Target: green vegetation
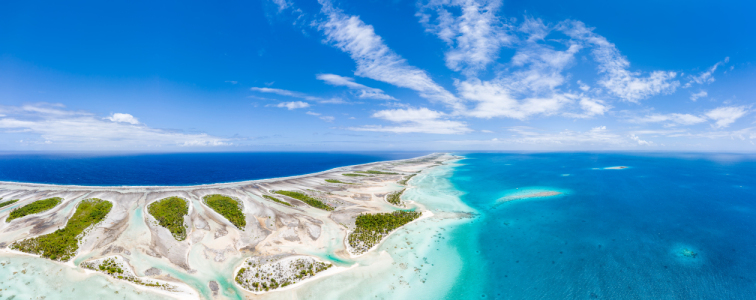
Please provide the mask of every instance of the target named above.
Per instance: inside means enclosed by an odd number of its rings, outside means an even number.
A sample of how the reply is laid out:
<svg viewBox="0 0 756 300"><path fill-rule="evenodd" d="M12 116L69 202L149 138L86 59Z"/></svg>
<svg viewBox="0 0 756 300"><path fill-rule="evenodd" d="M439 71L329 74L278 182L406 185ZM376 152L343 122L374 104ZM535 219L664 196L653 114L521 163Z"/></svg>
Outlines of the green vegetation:
<svg viewBox="0 0 756 300"><path fill-rule="evenodd" d="M245 217L242 211L243 207L239 201L230 197L215 194L203 197L204 203L227 219L239 229L243 230L246 225Z"/></svg>
<svg viewBox="0 0 756 300"><path fill-rule="evenodd" d="M43 212L53 208L62 202L62 198L56 197L36 201L32 203L16 209L12 210L9 216L6 220L6 222L10 222L11 220L23 217L32 214Z"/></svg>
<svg viewBox="0 0 756 300"><path fill-rule="evenodd" d="M291 197L292 198L300 200L306 203L311 206L325 210L330 211L334 210L334 208L328 205L317 199L311 197L305 194L299 192L287 191L275 191L275 193Z"/></svg>
<svg viewBox="0 0 756 300"><path fill-rule="evenodd" d="M99 271L116 278L129 281L138 284L152 287L156 287L167 290L171 290L175 288L168 284L162 284L155 282L150 282L144 281L133 275L127 272L124 272L123 266L113 258L109 258L104 260L98 265L93 262L85 262L81 263L81 267L89 269Z"/></svg>
<svg viewBox="0 0 756 300"><path fill-rule="evenodd" d="M89 227L101 222L107 215L111 209L113 205L112 203L101 199L92 198L81 201L77 207L73 217L69 219L65 227L49 234L16 242L11 245L11 249L39 255L53 260L68 261L75 253L78 249L78 244L83 232Z"/></svg>
<svg viewBox="0 0 756 300"><path fill-rule="evenodd" d="M259 292L272 290L294 284L312 277L319 273L332 267L333 264L315 261L311 259L301 258L289 262L288 264L279 262L257 265L249 261L247 262L248 268L241 268L236 275L235 281L245 289Z"/></svg>
<svg viewBox="0 0 756 300"><path fill-rule="evenodd" d="M267 195L263 195L264 198L268 199L281 204L292 207L293 205L287 202L281 200L277 198Z"/></svg>
<svg viewBox="0 0 756 300"><path fill-rule="evenodd" d="M348 240L350 246L356 254L364 253L377 244L387 235L392 231L418 218L421 214L420 212L405 210L401 210L388 213L366 214L358 216L355 223L356 229L349 235Z"/></svg>
<svg viewBox="0 0 756 300"><path fill-rule="evenodd" d="M325 181L331 183L348 184L353 184L351 183L344 182L334 179L325 179Z"/></svg>
<svg viewBox="0 0 756 300"><path fill-rule="evenodd" d="M398 175L398 173L388 172L379 171L373 170L370 170L366 171L355 171L354 173L370 174L375 175Z"/></svg>
<svg viewBox="0 0 756 300"><path fill-rule="evenodd" d="M0 208L10 205L19 201L20 200L16 199L14 200L10 200L2 202L0 202ZM0 199L1 201L1 197Z"/></svg>
<svg viewBox="0 0 756 300"><path fill-rule="evenodd" d="M148 212L158 221L159 225L168 229L177 241L183 241L186 237L186 227L184 223L184 217L188 212L188 206L187 201L179 197L170 197L151 203L148 207Z"/></svg>
<svg viewBox="0 0 756 300"><path fill-rule="evenodd" d="M401 200L401 196L405 190L404 188L403 190L388 194L386 200L390 203L397 206L401 205L402 201Z"/></svg>
<svg viewBox="0 0 756 300"><path fill-rule="evenodd" d="M341 174L344 176L353 177L364 177L367 175L356 174L350 173Z"/></svg>
<svg viewBox="0 0 756 300"><path fill-rule="evenodd" d="M408 176L402 180L398 181L398 184L405 185L406 185L409 180L413 177L417 175L418 174L412 174Z"/></svg>

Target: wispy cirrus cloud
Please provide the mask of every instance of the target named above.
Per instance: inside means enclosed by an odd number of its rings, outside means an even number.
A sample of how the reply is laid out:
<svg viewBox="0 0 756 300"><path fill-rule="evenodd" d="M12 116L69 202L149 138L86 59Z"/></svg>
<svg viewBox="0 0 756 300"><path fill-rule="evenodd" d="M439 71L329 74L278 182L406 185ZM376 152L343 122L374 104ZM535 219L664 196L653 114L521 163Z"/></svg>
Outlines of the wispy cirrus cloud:
<svg viewBox="0 0 756 300"><path fill-rule="evenodd" d="M322 6L321 12L327 17L326 21L317 24L318 29L325 34L325 42L349 54L356 64L357 68L355 75L385 82L400 87L407 88L417 91L421 96L430 100L445 103L457 111L463 108L460 100L430 78L427 72L410 65L407 61L388 47L380 36L376 34L372 26L364 23L358 16L348 15L333 6L329 0L318 0Z"/></svg>
<svg viewBox="0 0 756 300"><path fill-rule="evenodd" d="M382 119L399 125L393 126L370 125L361 127L349 127L348 130L361 131L390 132L397 133L419 133L442 134L459 134L472 131L464 122L445 120L446 114L425 108L414 109L413 107L406 109L383 110L375 113L371 117Z"/></svg>
<svg viewBox="0 0 756 300"><path fill-rule="evenodd" d="M696 93L692 93L690 97L691 102L692 101L695 101L701 98L709 96L707 95L709 94L705 91L702 90Z"/></svg>
<svg viewBox="0 0 756 300"><path fill-rule="evenodd" d="M309 101L314 101L319 103L330 104L342 104L346 103L343 99L337 98L325 98L321 97L313 96L303 93L289 90L273 88L263 87L253 87L249 90L257 92L275 94L290 97L297 98Z"/></svg>
<svg viewBox="0 0 756 300"><path fill-rule="evenodd" d="M727 127L748 113L749 109L745 106L725 106L709 110L703 114L698 116L690 114L671 113L669 114L653 114L629 119L630 122L639 123L667 123L667 126L682 125L694 125L710 121L714 122L711 127L718 128L723 128Z"/></svg>
<svg viewBox="0 0 756 300"><path fill-rule="evenodd" d="M711 127L718 128L723 128L727 127L733 123L738 119L746 115L749 111L747 107L743 106L728 106L724 107L720 107L707 112L705 115L716 122Z"/></svg>
<svg viewBox="0 0 756 300"><path fill-rule="evenodd" d="M642 76L641 72L629 71L630 63L619 51L614 44L610 43L606 38L595 33L583 23L579 21L568 20L561 23L557 28L573 39L585 43L585 47L592 47L591 53L595 61L599 63L598 72L604 76L598 83L620 99L631 102L637 102L655 95L673 93L680 85L679 81L674 80L677 76L677 72L669 71L653 71L647 76Z"/></svg>
<svg viewBox="0 0 756 300"><path fill-rule="evenodd" d="M690 81L686 83L683 87L686 88L691 87L694 83L699 84L709 84L715 81L713 74L717 69L718 67L723 65L730 61L728 56L724 60L716 63L705 71L700 73L697 75L691 75L688 77Z"/></svg>
<svg viewBox="0 0 756 300"><path fill-rule="evenodd" d="M334 86L344 86L350 89L357 91L359 98L373 99L386 100L396 100L395 98L388 95L382 90L376 88L372 88L355 82L353 78L340 76L333 74L317 74L316 78Z"/></svg>
<svg viewBox="0 0 756 300"><path fill-rule="evenodd" d="M312 116L316 116L322 120L328 122L333 122L335 119L335 117L331 116L324 116L320 113L309 111L305 113Z"/></svg>
<svg viewBox="0 0 756 300"><path fill-rule="evenodd" d="M508 26L502 22L497 15L502 3L500 0L485 1L469 0L432 0L419 4L419 10L416 15L420 18L420 22L425 26L427 31L434 34L447 43L450 48L445 55L446 64L450 69L472 75L485 68L495 61L502 46L510 44L514 38L507 34Z"/></svg>
<svg viewBox="0 0 756 300"><path fill-rule="evenodd" d="M87 112L66 110L64 106L40 103L14 107L3 107L3 115L0 119L0 129L6 133L23 133L37 136L36 143L41 144L54 144L65 147L70 146L77 148L104 149L121 149L155 147L164 147L227 146L233 144L230 139L217 137L202 133L188 133L152 128L138 122L133 115L122 113L115 113L108 117L102 118Z"/></svg>
<svg viewBox="0 0 756 300"><path fill-rule="evenodd" d="M300 101L294 101L290 102L281 102L272 106L280 108L288 108L286 109L291 110L310 107L310 104L306 102Z"/></svg>

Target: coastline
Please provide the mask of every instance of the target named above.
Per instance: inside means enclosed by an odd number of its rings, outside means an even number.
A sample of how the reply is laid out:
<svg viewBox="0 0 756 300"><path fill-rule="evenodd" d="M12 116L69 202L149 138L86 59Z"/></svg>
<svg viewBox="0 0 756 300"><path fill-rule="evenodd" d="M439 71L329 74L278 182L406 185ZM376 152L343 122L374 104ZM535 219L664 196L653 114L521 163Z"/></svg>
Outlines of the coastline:
<svg viewBox="0 0 756 300"><path fill-rule="evenodd" d="M13 184L29 185L43 187L79 188L86 189L96 189L101 188L105 189L118 188L150 189L153 188L158 189L181 188L193 189L200 188L211 188L217 186L243 184L249 184L257 182L264 182L284 180L295 179L320 175L327 173L336 172L342 169L349 169L357 167L370 167L371 165L382 164L392 162L401 162L415 160L442 154L449 154L447 153L437 153L433 153L412 158L393 160L389 160L360 164L348 165L311 173L297 175L257 179L226 182L189 185L144 185L98 186L76 185L37 183L26 182L6 181L0 180L0 185Z"/></svg>
<svg viewBox="0 0 756 300"><path fill-rule="evenodd" d="M131 265L137 275L157 263L166 274L192 288L200 298L236 298L241 295L261 295L238 287L230 270L238 270L238 265L228 267L228 263L242 261L243 257L316 253L321 249L328 249L324 256L347 261L372 252L399 230L394 230L367 251L354 257L344 245L333 248L331 240L338 238L344 243L356 216L362 213L386 212L384 195L395 189L398 181L409 175L441 165L445 162L460 158L446 153L434 153L414 158L345 166L309 174L226 183L218 183L189 186L79 186L8 182L0 182L0 198L19 198L21 205L42 197L59 196L64 198L63 204L42 215L34 215L0 226L0 245L9 245L13 241L48 233L67 221L65 211L82 199L99 198L115 203L110 214L83 239L78 252L66 266L73 269L81 269L71 262L83 256L89 260L104 257L112 248L126 251L128 259L141 258ZM165 228L151 224L145 208L149 203L171 196L185 198L189 203L189 212L186 216L187 238L177 242ZM222 194L242 200L247 226L239 230L218 214L202 205L202 197L210 194ZM298 190L320 199L336 210L323 211L296 200L283 198L293 206L286 208L262 198L273 190ZM358 262L348 267L338 267L284 288L295 290L315 280L358 267ZM372 170L385 170L395 174L367 174L363 177L344 177L342 173ZM401 227L429 218L434 214L426 210L421 217ZM336 184L325 182L330 178L335 178L352 184ZM135 208L141 218L133 219ZM218 282L230 284L218 289ZM422 211L423 206L416 203L412 205ZM276 289L263 294L284 290ZM26 254L43 260L36 255ZM149 280L159 280L148 276Z"/></svg>

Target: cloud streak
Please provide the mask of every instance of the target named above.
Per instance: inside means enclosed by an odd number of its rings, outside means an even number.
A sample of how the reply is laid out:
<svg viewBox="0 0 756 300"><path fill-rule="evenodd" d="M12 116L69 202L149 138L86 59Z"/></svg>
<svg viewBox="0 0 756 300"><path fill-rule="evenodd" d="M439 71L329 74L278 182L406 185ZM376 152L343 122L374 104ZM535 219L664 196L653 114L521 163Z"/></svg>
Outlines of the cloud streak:
<svg viewBox="0 0 756 300"><path fill-rule="evenodd" d="M317 74L316 78L334 86L344 86L350 89L357 91L359 98L368 99L391 100L396 100L395 98L388 95L382 90L376 88L372 88L355 82L353 78L345 77L333 74Z"/></svg>
<svg viewBox="0 0 756 300"><path fill-rule="evenodd" d="M48 104L35 104L19 107L4 107L5 116L0 117L0 129L7 133L19 133L35 135L39 138L37 144L54 144L68 147L98 149L118 149L179 146L184 147L228 146L232 144L230 139L221 138L202 133L190 134L161 129L151 128L138 122L136 118L128 114L116 113L109 117L99 118L89 113L66 110L60 106L52 106Z"/></svg>
<svg viewBox="0 0 756 300"><path fill-rule="evenodd" d="M442 120L447 116L443 113L424 108L415 109L411 108L408 109L399 109L378 111L372 115L372 117L382 119L399 125L393 126L370 125L361 127L349 127L348 130L359 131L389 132L398 133L418 133L441 134L459 134L472 131L465 123L456 121L446 120Z"/></svg>
<svg viewBox="0 0 756 300"><path fill-rule="evenodd" d="M376 34L372 26L364 23L359 17L348 15L333 6L329 0L320 0L322 7L321 13L327 16L327 20L318 24L318 29L324 33L326 42L346 53L355 61L357 68L355 75L365 77L384 82L400 87L407 88L417 91L421 96L432 101L444 103L456 110L463 108L460 100L441 86L434 82L426 72L409 64L406 60L397 54L386 45L381 37Z"/></svg>

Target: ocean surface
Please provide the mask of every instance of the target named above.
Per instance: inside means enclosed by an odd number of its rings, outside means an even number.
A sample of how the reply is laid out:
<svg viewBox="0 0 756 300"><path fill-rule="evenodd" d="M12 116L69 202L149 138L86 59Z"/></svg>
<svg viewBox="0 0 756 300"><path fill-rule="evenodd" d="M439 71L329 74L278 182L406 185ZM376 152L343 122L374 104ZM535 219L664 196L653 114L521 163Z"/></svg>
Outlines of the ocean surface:
<svg viewBox="0 0 756 300"><path fill-rule="evenodd" d="M449 180L460 200L480 215L472 221L455 227L445 237L463 260L453 286L442 298L451 299L756 299L756 155L704 154L625 155L617 154L566 154L468 154L452 168ZM560 196L521 199L502 203L496 200L510 198L523 190L563 192ZM628 166L624 169L606 169L606 167Z"/></svg>
<svg viewBox="0 0 756 300"><path fill-rule="evenodd" d="M360 266L308 283L295 291L262 294L261 299L665 299L756 299L756 156L728 154L706 154L516 153L459 153L464 159L427 170L412 179L402 199L412 201L435 215L403 227L394 233L374 251L355 259L336 258L332 252L343 246L339 240L323 252L309 253L332 261L340 266ZM0 256L0 262L14 262L0 270L0 277L24 268L34 271L0 280L0 295L47 295L49 299L70 288L73 294L95 288L104 295L118 291L117 299L162 298L156 294L145 292L96 276L81 278L65 275L77 273L41 259ZM57 284L45 285L38 280L46 280ZM230 292L230 299L242 299ZM525 197L529 195L551 195L540 197ZM45 271L54 267L61 270Z"/></svg>
<svg viewBox="0 0 756 300"><path fill-rule="evenodd" d="M324 153L294 152L253 152L251 153L190 153L144 154L0 154L0 181L8 181L68 185L113 186L135 185L144 186L210 184L300 175L323 171L338 167L381 161L410 158L429 154L429 152L328 152Z"/></svg>

